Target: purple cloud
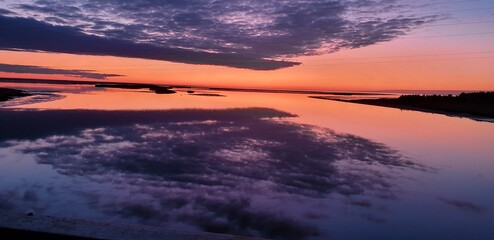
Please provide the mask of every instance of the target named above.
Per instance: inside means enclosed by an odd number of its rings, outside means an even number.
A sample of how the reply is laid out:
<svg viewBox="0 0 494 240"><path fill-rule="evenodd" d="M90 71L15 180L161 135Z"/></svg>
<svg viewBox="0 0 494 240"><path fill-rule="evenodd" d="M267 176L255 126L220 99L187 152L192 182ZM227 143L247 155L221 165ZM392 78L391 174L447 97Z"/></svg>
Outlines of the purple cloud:
<svg viewBox="0 0 494 240"><path fill-rule="evenodd" d="M259 70L271 70L298 65L300 63L283 59L338 51L342 49L359 48L391 40L406 34L411 30L435 20L436 16L418 16L412 13L406 13L407 7L394 1L354 1L332 0L306 1L261 1L257 0L243 1L238 0L202 1L189 0L177 1L113 1L105 0L68 2L38 0L25 3L8 5L9 11L0 11L16 18L0 17L0 30L5 33L0 38L0 49L18 49L96 55L103 55L160 60L194 64L207 64Z"/></svg>

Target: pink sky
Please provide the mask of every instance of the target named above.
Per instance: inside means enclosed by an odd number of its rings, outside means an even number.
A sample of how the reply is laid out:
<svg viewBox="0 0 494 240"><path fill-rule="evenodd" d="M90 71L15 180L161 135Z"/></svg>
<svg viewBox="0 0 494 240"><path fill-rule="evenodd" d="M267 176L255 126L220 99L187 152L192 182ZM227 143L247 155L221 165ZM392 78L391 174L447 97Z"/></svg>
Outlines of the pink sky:
<svg viewBox="0 0 494 240"><path fill-rule="evenodd" d="M344 49L336 52L317 55L301 54L287 59L301 63L301 65L267 71L263 70L242 69L224 66L188 64L167 61L107 56L92 56L81 54L0 50L0 64L33 66L56 69L68 69L89 70L101 73L125 75L120 77L108 77L108 81L151 83L222 87L294 89L317 90L410 90L414 89L427 90L494 90L494 48L492 44L494 37L494 18L493 13L494 3L487 1L473 1L464 3L451 4L445 8L442 4L432 5L430 13L441 11L451 13L431 23L423 25L389 41L383 41L353 49ZM0 77L95 80L67 75L18 73L12 72L0 72ZM9 10L8 6L15 6L7 1L0 5ZM30 16L30 12L22 12L20 16Z"/></svg>

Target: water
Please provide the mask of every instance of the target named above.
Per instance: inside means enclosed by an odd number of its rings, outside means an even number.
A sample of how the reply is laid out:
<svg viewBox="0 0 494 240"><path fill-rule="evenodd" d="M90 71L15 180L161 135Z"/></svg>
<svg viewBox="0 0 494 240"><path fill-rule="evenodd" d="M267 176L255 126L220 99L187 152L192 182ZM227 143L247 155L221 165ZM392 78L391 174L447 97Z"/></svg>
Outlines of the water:
<svg viewBox="0 0 494 240"><path fill-rule="evenodd" d="M221 96L194 96L182 91L169 95L159 95L143 90L97 89L90 87L58 86L51 101L44 100L25 102L15 106L4 106L0 113L0 209L19 212L34 211L38 214L124 223L133 223L171 227L187 230L217 232L282 239L494 239L494 147L494 124L449 116L309 98L310 95L299 94L211 91L195 89L198 93L213 93ZM36 89L36 85L29 84L16 87ZM46 92L49 86L44 85L37 90Z"/></svg>

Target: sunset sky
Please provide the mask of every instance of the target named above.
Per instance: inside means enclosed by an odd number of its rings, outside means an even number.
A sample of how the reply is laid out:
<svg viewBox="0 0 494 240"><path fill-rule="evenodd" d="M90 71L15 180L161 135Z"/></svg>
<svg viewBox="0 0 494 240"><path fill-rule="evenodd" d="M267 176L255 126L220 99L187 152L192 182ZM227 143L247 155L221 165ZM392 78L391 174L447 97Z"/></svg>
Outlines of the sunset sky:
<svg viewBox="0 0 494 240"><path fill-rule="evenodd" d="M36 1L0 0L0 77L88 80L172 84L200 86L322 90L494 90L494 0L432 0L428 1L382 0L296 0L268 1L264 0L163 0L119 1L115 0L57 1L42 0Z"/></svg>

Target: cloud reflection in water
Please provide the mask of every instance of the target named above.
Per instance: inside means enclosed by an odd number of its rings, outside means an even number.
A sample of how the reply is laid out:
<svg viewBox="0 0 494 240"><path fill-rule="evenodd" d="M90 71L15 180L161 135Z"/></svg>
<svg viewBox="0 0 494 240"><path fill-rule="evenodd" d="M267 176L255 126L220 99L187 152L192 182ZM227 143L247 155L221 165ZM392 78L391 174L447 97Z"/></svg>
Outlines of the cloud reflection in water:
<svg viewBox="0 0 494 240"><path fill-rule="evenodd" d="M255 109L258 114L247 114L254 109L232 109L228 110L195 110L198 118L161 118L157 121L133 121L123 125L93 124L89 127L29 140L8 140L2 145L12 147L26 154L34 154L38 163L50 165L62 175L87 178L95 182L110 183L121 192L119 196L103 195L99 193L84 193L92 206L113 216L136 219L141 223L158 225L172 222L192 225L206 231L287 239L298 239L324 234L314 223L332 214L316 216L321 210L313 205L333 194L345 196L360 195L370 195L387 199L395 198L392 176L387 170L396 168L419 169L423 168L386 146L357 136L337 133L332 130L285 121L276 117L286 117L291 115L273 110ZM190 114L186 111L179 112L175 115Z"/></svg>

